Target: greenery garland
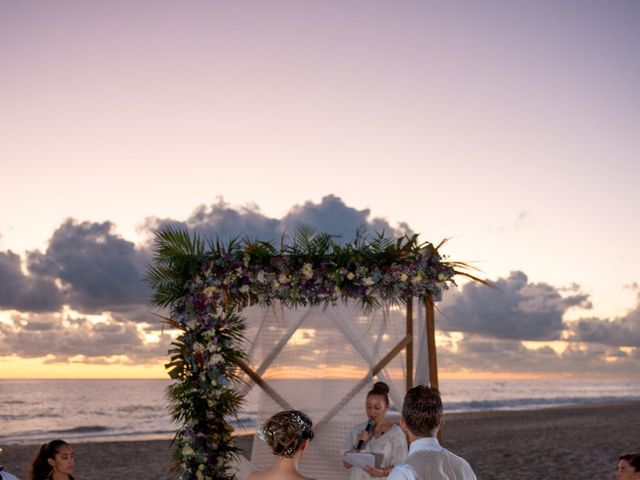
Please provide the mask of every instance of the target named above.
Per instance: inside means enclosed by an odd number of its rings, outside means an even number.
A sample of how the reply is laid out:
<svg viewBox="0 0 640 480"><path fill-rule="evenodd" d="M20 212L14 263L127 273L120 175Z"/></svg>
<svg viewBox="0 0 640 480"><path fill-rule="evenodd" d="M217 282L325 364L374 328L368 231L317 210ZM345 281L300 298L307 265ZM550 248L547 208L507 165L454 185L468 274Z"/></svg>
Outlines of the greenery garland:
<svg viewBox="0 0 640 480"><path fill-rule="evenodd" d="M246 239L230 241L227 245L211 241L206 249L202 239L183 230L166 228L156 233L154 264L148 270L147 279L154 292L152 301L157 306L170 308L171 318L166 320L172 327L182 331L169 352L171 360L166 364L170 377L177 381L167 389L172 419L182 426L175 436L175 470L182 480L223 480L236 478L229 466L238 452L228 419L238 415L243 400L236 387L238 380L238 363L247 359L241 348L245 327L244 318L239 314L244 307L254 304L270 305L276 299L289 307L304 305L333 304L355 298L366 310L384 304L403 303L412 296L423 297L430 295L438 299L459 274L480 280L465 272L466 264L442 260L437 248L430 243L418 244L417 235L394 240L378 235L370 240L359 231L354 242L342 245L332 235L318 234L304 228L297 231L291 244L276 248L273 243Z"/></svg>

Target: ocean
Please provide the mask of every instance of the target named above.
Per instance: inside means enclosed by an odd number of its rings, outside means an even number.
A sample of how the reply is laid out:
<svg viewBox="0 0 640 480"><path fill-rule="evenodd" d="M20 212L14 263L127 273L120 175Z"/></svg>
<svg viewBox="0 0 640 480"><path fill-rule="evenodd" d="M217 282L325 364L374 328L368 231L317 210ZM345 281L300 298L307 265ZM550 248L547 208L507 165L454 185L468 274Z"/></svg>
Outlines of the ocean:
<svg viewBox="0 0 640 480"><path fill-rule="evenodd" d="M56 438L62 438L71 442L88 441L172 439L175 428L167 412L165 391L171 380L0 380L0 445L41 443ZM531 409L538 409L553 406L629 400L640 400L640 383L625 381L593 381L577 380L543 381L441 380L440 387L446 412ZM232 422L240 433L250 433L256 428L256 396L255 388L249 393L243 413ZM353 402L347 406L355 420L361 420L363 408ZM344 380L329 381L326 388L345 388ZM288 380L301 383L297 391L304 392L304 380ZM309 405L307 409L312 416L318 406ZM293 405L300 405L295 399L291 399Z"/></svg>

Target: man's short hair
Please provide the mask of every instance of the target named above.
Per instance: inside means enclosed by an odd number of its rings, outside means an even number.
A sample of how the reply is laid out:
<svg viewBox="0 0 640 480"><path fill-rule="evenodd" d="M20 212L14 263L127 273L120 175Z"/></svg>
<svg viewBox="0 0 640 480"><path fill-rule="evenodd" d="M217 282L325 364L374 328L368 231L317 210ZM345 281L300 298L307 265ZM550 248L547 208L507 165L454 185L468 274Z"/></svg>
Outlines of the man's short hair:
<svg viewBox="0 0 640 480"><path fill-rule="evenodd" d="M420 385L409 390L405 397L402 412L402 416L406 425L413 435L420 437L424 437L431 436L433 431L441 425L443 414L443 408L439 390L428 386Z"/></svg>

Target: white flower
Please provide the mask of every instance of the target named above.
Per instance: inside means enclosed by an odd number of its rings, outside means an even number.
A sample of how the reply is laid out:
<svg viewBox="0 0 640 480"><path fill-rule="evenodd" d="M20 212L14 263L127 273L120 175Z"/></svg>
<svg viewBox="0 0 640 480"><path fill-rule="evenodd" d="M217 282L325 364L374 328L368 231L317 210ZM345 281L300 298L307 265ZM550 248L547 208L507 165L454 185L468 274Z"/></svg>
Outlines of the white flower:
<svg viewBox="0 0 640 480"><path fill-rule="evenodd" d="M288 283L290 279L289 278L285 273L281 273L279 276L278 281L279 279L280 284L284 284Z"/></svg>
<svg viewBox="0 0 640 480"><path fill-rule="evenodd" d="M190 445L185 445L182 449L182 456L187 457L191 457L195 455L195 452Z"/></svg>
<svg viewBox="0 0 640 480"><path fill-rule="evenodd" d="M305 263L302 268L301 272L305 279L311 279L313 276L313 269L311 264L309 263Z"/></svg>
<svg viewBox="0 0 640 480"><path fill-rule="evenodd" d="M368 276L362 279L362 281L363 285L368 286L370 286L374 284L375 283L373 279L370 277Z"/></svg>
<svg viewBox="0 0 640 480"><path fill-rule="evenodd" d="M412 283L416 284L421 282L422 280L422 276L420 274L416 274L412 279Z"/></svg>
<svg viewBox="0 0 640 480"><path fill-rule="evenodd" d="M260 283L265 283L266 278L265 277L265 272L262 270L261 270L257 273L256 278L256 280Z"/></svg>
<svg viewBox="0 0 640 480"><path fill-rule="evenodd" d="M446 275L443 273L439 273L438 276L438 280L443 281L446 279Z"/></svg>
<svg viewBox="0 0 640 480"><path fill-rule="evenodd" d="M239 288L239 292L242 293L249 293L250 289L249 285L243 285Z"/></svg>
<svg viewBox="0 0 640 480"><path fill-rule="evenodd" d="M274 279L272 283L272 287L275 289L279 288L280 286L280 282L277 282L279 281Z"/></svg>
<svg viewBox="0 0 640 480"><path fill-rule="evenodd" d="M209 286L203 290L203 293L210 299L217 290L217 287L215 286Z"/></svg>

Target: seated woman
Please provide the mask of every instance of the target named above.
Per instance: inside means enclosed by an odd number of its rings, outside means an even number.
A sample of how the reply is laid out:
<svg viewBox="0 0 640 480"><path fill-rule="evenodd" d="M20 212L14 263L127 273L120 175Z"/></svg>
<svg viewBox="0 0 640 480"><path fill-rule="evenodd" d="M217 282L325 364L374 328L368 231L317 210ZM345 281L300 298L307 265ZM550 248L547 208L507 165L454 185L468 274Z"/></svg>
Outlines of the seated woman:
<svg viewBox="0 0 640 480"><path fill-rule="evenodd" d="M41 446L32 465L29 477L30 480L87 480L70 475L75 468L73 451L70 445L62 440L54 440Z"/></svg>
<svg viewBox="0 0 640 480"><path fill-rule="evenodd" d="M616 480L640 480L640 452L635 452L622 455L619 457L616 472Z"/></svg>
<svg viewBox="0 0 640 480"><path fill-rule="evenodd" d="M298 470L299 461L308 447L310 440L314 438L311 419L305 413L295 410L278 412L270 418L258 433L277 457L275 463L268 469L252 473L247 480L314 480L301 474Z"/></svg>

